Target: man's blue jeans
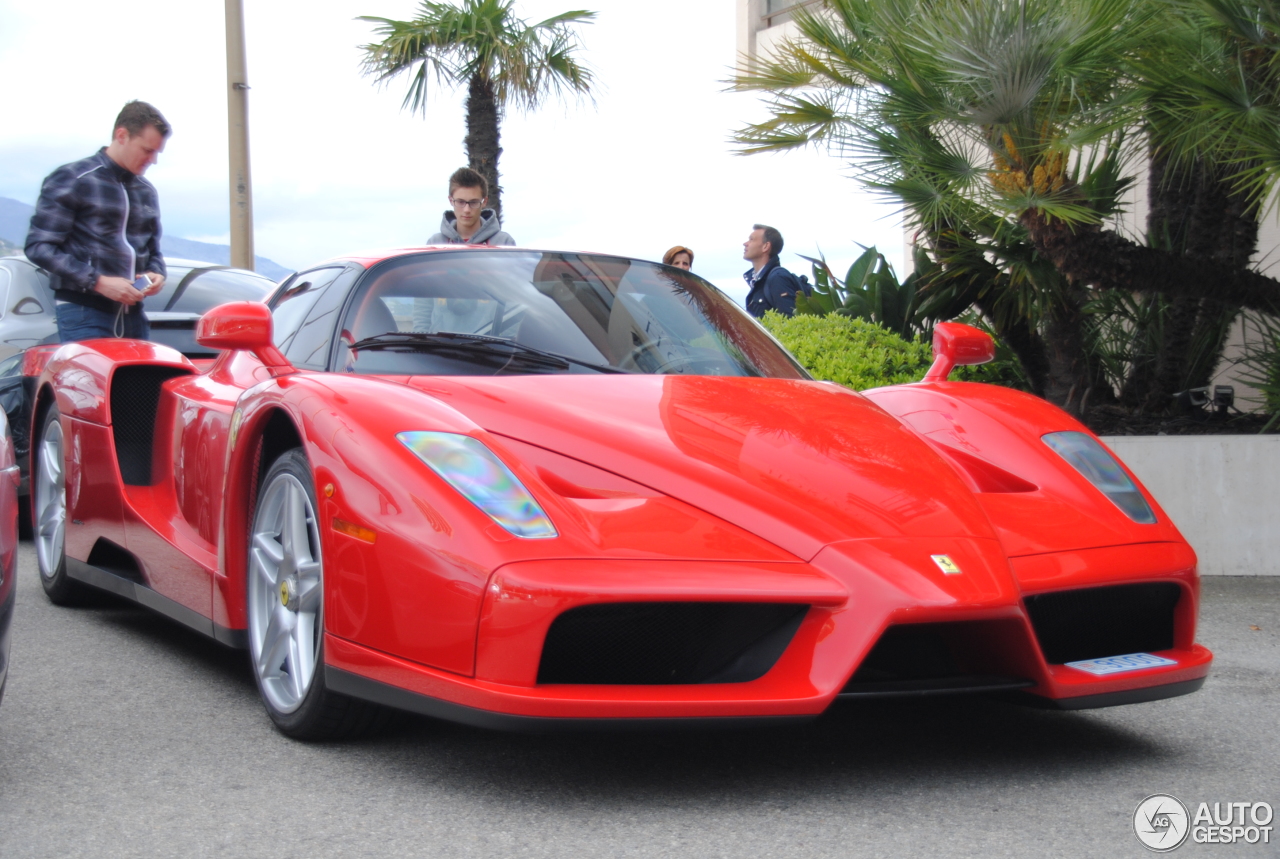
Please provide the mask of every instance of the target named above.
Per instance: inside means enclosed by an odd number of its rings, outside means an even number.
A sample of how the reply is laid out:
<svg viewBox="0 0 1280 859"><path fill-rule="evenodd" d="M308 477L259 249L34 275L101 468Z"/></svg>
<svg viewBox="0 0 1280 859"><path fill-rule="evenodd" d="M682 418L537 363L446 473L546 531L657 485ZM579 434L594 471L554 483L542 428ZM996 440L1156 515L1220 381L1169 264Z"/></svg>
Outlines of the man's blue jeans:
<svg viewBox="0 0 1280 859"><path fill-rule="evenodd" d="M99 338L108 338L118 336L146 340L150 335L149 322L140 304L129 307L121 306L125 312L121 315L114 311L109 312L69 302L58 302L55 308L57 325L60 338L63 343Z"/></svg>

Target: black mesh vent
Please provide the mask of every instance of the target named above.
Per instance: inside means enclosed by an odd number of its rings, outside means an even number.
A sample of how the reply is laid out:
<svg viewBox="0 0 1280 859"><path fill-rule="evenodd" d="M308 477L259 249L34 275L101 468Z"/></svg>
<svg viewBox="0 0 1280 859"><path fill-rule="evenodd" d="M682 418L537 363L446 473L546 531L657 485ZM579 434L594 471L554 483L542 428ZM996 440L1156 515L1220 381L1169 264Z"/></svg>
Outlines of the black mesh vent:
<svg viewBox="0 0 1280 859"><path fill-rule="evenodd" d="M745 682L764 676L782 654L802 620L809 606L793 604L655 602L590 605L572 609L560 615L552 624L545 641L538 676L538 683L646 685Z"/></svg>
<svg viewBox="0 0 1280 859"><path fill-rule="evenodd" d="M1046 662L1054 664L1139 652L1149 652L1170 649L1174 643L1174 609L1181 595L1181 587L1173 583L1150 583L1074 590L1028 596L1024 601Z"/></svg>
<svg viewBox="0 0 1280 859"><path fill-rule="evenodd" d="M118 367L111 377L111 420L116 453L123 481L127 485L145 486L151 484L151 469L154 428L161 384L168 379L190 373L182 368L147 366Z"/></svg>
<svg viewBox="0 0 1280 859"><path fill-rule="evenodd" d="M841 692L844 697L885 697L1009 690L1034 685L1027 677L1030 668L1025 657L1030 645L1020 624L1002 620L892 625L886 629Z"/></svg>
<svg viewBox="0 0 1280 859"><path fill-rule="evenodd" d="M908 624L889 627L860 665L850 684L873 683L950 678L960 674L950 644L938 627L928 624Z"/></svg>

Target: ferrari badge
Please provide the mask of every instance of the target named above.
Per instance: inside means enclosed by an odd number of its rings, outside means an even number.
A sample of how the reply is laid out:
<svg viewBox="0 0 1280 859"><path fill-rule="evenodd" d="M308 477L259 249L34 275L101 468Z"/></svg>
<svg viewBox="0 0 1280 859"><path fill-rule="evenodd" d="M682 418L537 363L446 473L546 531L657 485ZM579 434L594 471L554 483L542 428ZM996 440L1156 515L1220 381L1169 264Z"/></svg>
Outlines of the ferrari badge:
<svg viewBox="0 0 1280 859"><path fill-rule="evenodd" d="M959 575L963 572L958 565L953 561L949 555L941 554L939 555L931 555L932 560L945 575Z"/></svg>

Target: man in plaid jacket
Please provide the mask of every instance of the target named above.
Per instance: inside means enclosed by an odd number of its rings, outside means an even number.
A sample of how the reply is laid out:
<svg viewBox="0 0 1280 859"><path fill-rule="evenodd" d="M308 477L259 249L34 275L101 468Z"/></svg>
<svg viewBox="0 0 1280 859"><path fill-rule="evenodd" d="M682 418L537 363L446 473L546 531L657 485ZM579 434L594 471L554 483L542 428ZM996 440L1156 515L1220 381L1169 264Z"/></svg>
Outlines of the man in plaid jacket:
<svg viewBox="0 0 1280 859"><path fill-rule="evenodd" d="M145 297L161 290L167 273L159 245L161 232L156 189L142 176L163 149L171 127L157 109L142 101L126 103L116 120L110 144L92 156L58 168L45 179L30 226L25 248L26 256L48 272L56 300L56 317L61 342L116 336L146 339L151 331L141 303Z"/></svg>

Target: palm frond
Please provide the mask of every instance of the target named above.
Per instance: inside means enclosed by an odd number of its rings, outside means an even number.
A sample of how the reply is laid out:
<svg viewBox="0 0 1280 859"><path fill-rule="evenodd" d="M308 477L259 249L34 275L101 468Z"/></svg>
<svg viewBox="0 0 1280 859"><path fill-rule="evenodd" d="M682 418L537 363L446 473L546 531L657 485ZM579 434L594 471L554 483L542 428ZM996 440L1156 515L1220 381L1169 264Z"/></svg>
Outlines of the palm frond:
<svg viewBox="0 0 1280 859"><path fill-rule="evenodd" d="M459 0L459 5L423 0L414 19L401 21L371 16L358 18L376 24L375 32L382 40L363 45L362 71L381 85L406 73L412 74L403 106L412 111L425 111L428 79L433 75L438 85L455 87L475 78L490 82L499 105L533 110L550 96L588 96L595 81L594 71L577 57L581 47L573 25L592 23L596 13L583 10L566 11L532 25L514 16L514 0Z"/></svg>

